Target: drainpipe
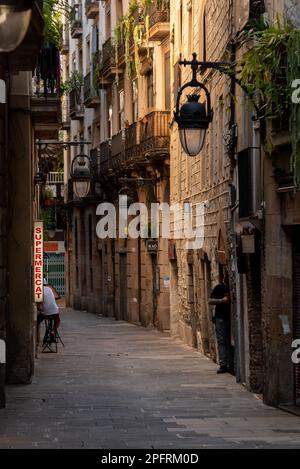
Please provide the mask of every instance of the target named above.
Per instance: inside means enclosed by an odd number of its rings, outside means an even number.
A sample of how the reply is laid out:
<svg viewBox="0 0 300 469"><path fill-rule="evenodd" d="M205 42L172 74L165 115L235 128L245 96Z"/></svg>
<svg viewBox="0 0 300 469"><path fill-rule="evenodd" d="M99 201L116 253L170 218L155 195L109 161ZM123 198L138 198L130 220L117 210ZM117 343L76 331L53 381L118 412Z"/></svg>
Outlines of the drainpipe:
<svg viewBox="0 0 300 469"><path fill-rule="evenodd" d="M241 381L240 359L240 346L239 329L240 307L240 299L238 294L239 290L239 276L237 270L237 257L236 252L237 248L236 237L236 232L235 228L236 224L236 212L237 206L235 205L231 207L230 228L230 264L231 300L231 304L233 323L231 330L234 340L234 367L237 382ZM230 106L230 118L229 125L231 136L231 142L229 151L229 155L231 162L231 171L232 187L234 187L234 177L236 173L236 105L235 101L236 91L236 82L234 76L231 81L230 90L231 101ZM235 63L236 59L236 45L233 39L231 45L231 63Z"/></svg>

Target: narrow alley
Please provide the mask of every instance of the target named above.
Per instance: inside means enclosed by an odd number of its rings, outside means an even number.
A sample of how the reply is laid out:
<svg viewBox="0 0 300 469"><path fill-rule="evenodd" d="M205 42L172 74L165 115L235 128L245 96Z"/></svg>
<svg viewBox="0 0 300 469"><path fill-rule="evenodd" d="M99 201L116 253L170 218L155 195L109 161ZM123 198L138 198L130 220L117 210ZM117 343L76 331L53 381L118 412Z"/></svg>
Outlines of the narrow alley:
<svg viewBox="0 0 300 469"><path fill-rule="evenodd" d="M260 399L235 382L231 375L216 375L217 366L205 357L165 334L111 319L69 309L65 309L62 314L61 335L66 347L60 346L57 354L40 354L36 362L36 371L32 384L25 386L7 386L7 407L1 411L0 428L0 448L112 448L116 449L135 448L151 449L222 448L295 448L300 446L299 419L291 414L264 405Z"/></svg>

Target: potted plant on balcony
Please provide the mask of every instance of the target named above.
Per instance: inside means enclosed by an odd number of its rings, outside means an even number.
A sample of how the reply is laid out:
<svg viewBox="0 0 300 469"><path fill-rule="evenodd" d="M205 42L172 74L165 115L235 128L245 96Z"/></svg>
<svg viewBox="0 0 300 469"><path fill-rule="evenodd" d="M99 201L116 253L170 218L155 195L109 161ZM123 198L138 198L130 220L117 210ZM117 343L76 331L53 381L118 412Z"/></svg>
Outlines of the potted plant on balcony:
<svg viewBox="0 0 300 469"><path fill-rule="evenodd" d="M82 104L81 99L81 94L84 81L82 73L76 70L72 72L71 73L69 79L62 83L61 84L60 91L61 89L61 95L68 94L72 92L72 91L75 93L76 105L79 106Z"/></svg>
<svg viewBox="0 0 300 469"><path fill-rule="evenodd" d="M42 196L43 204L45 207L49 207L53 205L54 205L55 201L54 198L52 191L49 189L44 189Z"/></svg>

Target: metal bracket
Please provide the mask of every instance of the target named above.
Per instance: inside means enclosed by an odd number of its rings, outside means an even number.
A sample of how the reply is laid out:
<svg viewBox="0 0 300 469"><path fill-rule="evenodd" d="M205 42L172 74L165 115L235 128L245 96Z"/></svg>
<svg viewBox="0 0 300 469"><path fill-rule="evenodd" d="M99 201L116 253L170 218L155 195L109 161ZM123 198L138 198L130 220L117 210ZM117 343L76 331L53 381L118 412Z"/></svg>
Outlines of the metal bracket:
<svg viewBox="0 0 300 469"><path fill-rule="evenodd" d="M49 140L41 140L37 139L36 141L38 160L38 173L49 173L49 167L50 163L56 160L62 150L65 150L71 147L89 145L92 143L88 141L71 141Z"/></svg>

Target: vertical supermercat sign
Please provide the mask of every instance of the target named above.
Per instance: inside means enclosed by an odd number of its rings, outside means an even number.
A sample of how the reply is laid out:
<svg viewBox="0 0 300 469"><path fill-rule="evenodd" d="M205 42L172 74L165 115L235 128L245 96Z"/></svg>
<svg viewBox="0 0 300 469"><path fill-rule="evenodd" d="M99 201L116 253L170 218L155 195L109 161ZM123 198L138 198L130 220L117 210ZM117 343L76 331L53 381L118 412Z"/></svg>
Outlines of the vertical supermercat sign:
<svg viewBox="0 0 300 469"><path fill-rule="evenodd" d="M43 222L37 221L34 224L34 270L33 268L34 276L33 282L34 286L34 300L37 304L43 302Z"/></svg>

